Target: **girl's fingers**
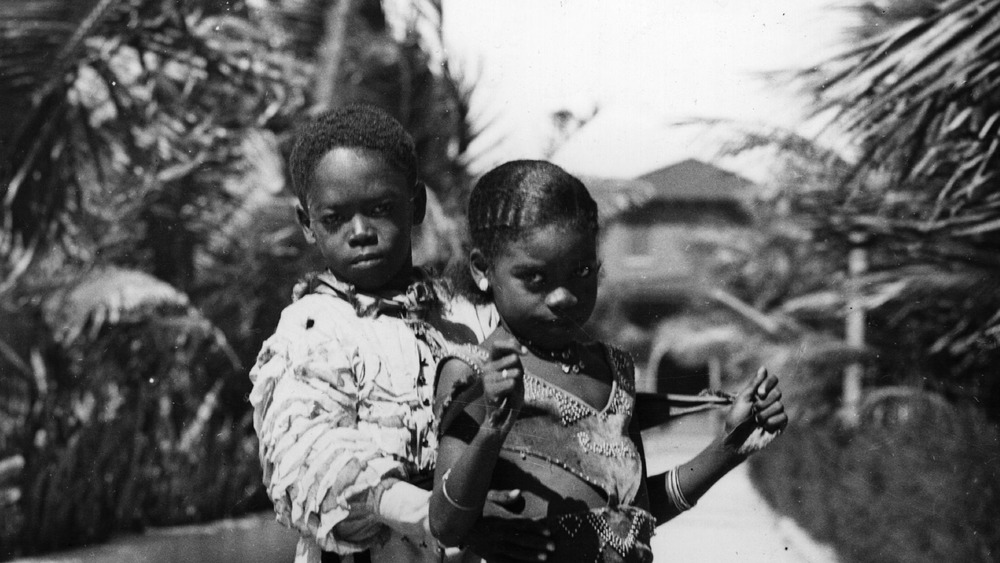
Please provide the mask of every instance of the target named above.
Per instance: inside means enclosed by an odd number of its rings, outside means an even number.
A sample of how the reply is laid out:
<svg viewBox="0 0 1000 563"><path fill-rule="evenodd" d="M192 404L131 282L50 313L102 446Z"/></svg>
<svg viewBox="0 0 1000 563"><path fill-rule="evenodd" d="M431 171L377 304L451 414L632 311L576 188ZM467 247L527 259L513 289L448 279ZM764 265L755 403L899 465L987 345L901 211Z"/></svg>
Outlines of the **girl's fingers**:
<svg viewBox="0 0 1000 563"><path fill-rule="evenodd" d="M514 339L507 339L494 342L486 345L491 360L495 360L501 357L510 355L519 356L527 353L527 350Z"/></svg>
<svg viewBox="0 0 1000 563"><path fill-rule="evenodd" d="M782 412L781 413L765 418L760 424L765 430L772 431L784 430L788 423L788 418L786 413Z"/></svg>
<svg viewBox="0 0 1000 563"><path fill-rule="evenodd" d="M784 406L780 403L774 403L765 408L758 409L756 415L758 420L761 421L767 420L771 417L784 413Z"/></svg>
<svg viewBox="0 0 1000 563"><path fill-rule="evenodd" d="M497 358L486 363L483 367L484 371L488 372L491 371L501 371L502 369L517 368L521 367L520 357L515 354L509 354Z"/></svg>
<svg viewBox="0 0 1000 563"><path fill-rule="evenodd" d="M771 406L776 403L780 403L782 397L782 393L780 389L774 388L764 396L756 400L754 404L756 409L759 411Z"/></svg>
<svg viewBox="0 0 1000 563"><path fill-rule="evenodd" d="M753 379L740 391L739 395L751 401L755 399L765 387L766 380L768 377L767 369L761 366L758 370ZM766 395L766 390L764 392Z"/></svg>

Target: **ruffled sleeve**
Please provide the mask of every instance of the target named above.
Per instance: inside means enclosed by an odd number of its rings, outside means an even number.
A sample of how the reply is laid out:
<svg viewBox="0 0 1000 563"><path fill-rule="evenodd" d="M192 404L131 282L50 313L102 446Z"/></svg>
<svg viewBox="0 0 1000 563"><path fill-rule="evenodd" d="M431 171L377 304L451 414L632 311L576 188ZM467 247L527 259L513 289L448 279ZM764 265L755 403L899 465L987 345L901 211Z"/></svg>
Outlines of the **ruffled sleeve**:
<svg viewBox="0 0 1000 563"><path fill-rule="evenodd" d="M358 424L360 386L364 384L364 363L356 347L346 344L351 311L331 310L328 297L306 296L285 310L274 335L265 342L250 375L253 386L250 399L254 412L254 426L258 436L264 484L275 509L279 522L314 540L323 550L347 553L363 550L385 540L390 529L378 519L376 511L382 491L407 476L401 460L381 448L377 427Z"/></svg>

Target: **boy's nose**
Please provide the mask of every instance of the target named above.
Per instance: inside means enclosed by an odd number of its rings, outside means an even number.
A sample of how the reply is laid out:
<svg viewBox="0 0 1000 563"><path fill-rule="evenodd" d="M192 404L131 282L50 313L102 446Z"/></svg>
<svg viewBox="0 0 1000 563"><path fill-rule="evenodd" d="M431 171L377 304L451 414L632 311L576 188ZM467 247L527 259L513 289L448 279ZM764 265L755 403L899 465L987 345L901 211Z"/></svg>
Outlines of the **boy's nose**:
<svg viewBox="0 0 1000 563"><path fill-rule="evenodd" d="M564 287L559 287L549 293L546 299L546 305L551 309L555 311L568 309L576 305L578 301L574 294Z"/></svg>
<svg viewBox="0 0 1000 563"><path fill-rule="evenodd" d="M377 241L375 231L369 223L361 216L355 216L351 222L351 228L348 242L352 246L365 246L375 244Z"/></svg>

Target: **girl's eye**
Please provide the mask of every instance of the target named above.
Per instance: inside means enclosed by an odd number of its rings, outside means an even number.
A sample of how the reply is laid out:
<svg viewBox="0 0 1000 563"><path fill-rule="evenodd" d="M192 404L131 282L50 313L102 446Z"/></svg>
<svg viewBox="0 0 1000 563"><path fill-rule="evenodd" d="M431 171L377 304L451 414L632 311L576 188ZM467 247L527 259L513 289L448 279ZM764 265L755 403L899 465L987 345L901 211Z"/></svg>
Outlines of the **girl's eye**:
<svg viewBox="0 0 1000 563"><path fill-rule="evenodd" d="M545 283L545 278L543 274L539 273L525 273L522 277L526 286L530 289L537 289L542 287Z"/></svg>
<svg viewBox="0 0 1000 563"><path fill-rule="evenodd" d="M600 269L600 263L596 264L589 264L583 265L578 268L577 273L578 277L583 278L587 278L597 273Z"/></svg>
<svg viewBox="0 0 1000 563"><path fill-rule="evenodd" d="M337 227L341 225L346 222L346 217L341 214L337 213L329 213L321 216L320 221L324 227L328 228L332 228Z"/></svg>

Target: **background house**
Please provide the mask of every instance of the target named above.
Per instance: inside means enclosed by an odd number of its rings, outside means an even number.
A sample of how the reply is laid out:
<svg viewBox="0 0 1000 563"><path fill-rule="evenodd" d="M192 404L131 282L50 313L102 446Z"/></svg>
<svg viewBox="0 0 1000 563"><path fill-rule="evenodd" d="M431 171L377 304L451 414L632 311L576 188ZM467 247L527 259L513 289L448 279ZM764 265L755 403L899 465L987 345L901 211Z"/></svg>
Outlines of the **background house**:
<svg viewBox="0 0 1000 563"><path fill-rule="evenodd" d="M653 339L660 325L682 314L699 311L706 317L721 314L743 317L753 312L739 310L741 304L728 302L719 290L719 272L750 251L755 232L753 203L758 187L748 179L699 160L689 159L653 171L631 180L584 179L602 210L601 257L603 262L601 294L593 325L601 337L629 350L637 360L641 389L696 392L709 386L709 366L683 367L657 357L650 366L650 355L658 350ZM664 377L673 377L672 381L658 381Z"/></svg>

